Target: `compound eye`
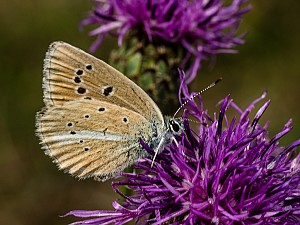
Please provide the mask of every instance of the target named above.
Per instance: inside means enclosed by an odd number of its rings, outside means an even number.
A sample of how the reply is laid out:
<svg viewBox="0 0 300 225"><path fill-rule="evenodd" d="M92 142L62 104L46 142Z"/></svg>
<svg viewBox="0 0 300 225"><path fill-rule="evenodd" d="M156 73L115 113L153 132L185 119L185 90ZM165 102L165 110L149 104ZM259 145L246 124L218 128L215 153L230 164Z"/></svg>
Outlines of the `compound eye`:
<svg viewBox="0 0 300 225"><path fill-rule="evenodd" d="M171 120L170 123L171 129L176 132L179 132L180 128L178 124L179 123L174 122L176 121Z"/></svg>

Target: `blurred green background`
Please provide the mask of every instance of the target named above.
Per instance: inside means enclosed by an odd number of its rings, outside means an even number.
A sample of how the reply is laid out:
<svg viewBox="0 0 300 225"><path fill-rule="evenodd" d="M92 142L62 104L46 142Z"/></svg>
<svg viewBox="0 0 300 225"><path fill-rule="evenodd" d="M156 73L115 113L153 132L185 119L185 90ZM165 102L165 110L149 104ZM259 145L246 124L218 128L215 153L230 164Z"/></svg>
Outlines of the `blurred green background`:
<svg viewBox="0 0 300 225"><path fill-rule="evenodd" d="M118 197L110 188L110 182L101 183L91 180L79 181L57 169L49 157L44 155L38 143L38 139L35 135L35 114L43 107L42 98L42 73L43 59L49 44L56 40L63 40L83 49L87 50L94 38L86 36L88 30L79 31L78 24L85 16L92 6L91 2L87 0L54 0L50 1L40 0L11 0L0 2L0 79L2 94L0 99L0 224L20 225L57 224L66 224L77 219L70 217L63 218L58 217L73 209L111 209L111 202ZM219 76L223 76L223 82L203 95L205 105L211 112L219 110L215 106L218 101L230 93L235 102L242 108L246 107L251 101L261 95L264 89L268 90L268 98L272 99L272 103L263 117L262 122L270 120L270 135L275 135L289 118L293 118L294 130L280 142L283 146L300 137L300 110L299 105L300 89L299 85L300 79L300 1L294 1L252 0L253 10L244 17L241 31L248 31L246 38L246 44L238 48L241 53L234 55L218 55L213 69L210 62L203 63L203 69L192 85L192 91L198 91L213 81ZM106 40L95 56L106 60L111 48L115 46L115 40Z"/></svg>

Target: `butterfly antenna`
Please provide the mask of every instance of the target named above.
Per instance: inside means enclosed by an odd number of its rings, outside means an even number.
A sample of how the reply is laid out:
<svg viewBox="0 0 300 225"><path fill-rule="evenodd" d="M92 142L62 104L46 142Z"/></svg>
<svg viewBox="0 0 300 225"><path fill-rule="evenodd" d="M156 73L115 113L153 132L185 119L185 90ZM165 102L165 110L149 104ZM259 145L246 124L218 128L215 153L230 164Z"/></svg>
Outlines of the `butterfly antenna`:
<svg viewBox="0 0 300 225"><path fill-rule="evenodd" d="M221 76L220 78L216 80L216 81L212 83L208 86L199 92L195 94L190 98L184 102L183 103L178 109L173 116L174 119L175 117L180 110L190 101L194 99L196 97L200 95L206 91L213 87L222 80Z"/></svg>
<svg viewBox="0 0 300 225"><path fill-rule="evenodd" d="M200 122L198 121L186 118L182 119L184 120L198 124L200 124Z"/></svg>
<svg viewBox="0 0 300 225"><path fill-rule="evenodd" d="M183 119L183 120L191 122L198 124L200 124L206 127L208 126L207 123L203 122L201 122L194 120L186 118Z"/></svg>

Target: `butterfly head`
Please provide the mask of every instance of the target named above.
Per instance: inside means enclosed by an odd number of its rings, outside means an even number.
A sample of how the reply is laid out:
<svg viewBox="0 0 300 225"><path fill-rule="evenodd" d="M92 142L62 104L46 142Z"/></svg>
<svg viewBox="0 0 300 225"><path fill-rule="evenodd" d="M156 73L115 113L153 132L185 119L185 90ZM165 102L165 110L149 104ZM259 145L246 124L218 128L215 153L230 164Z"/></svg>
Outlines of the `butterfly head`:
<svg viewBox="0 0 300 225"><path fill-rule="evenodd" d="M170 144L174 140L177 146L178 144L175 138L175 137L183 133L184 132L184 128L183 119L181 118L177 118L165 116L164 118L165 124L165 129L164 131L155 142L154 152L155 152L154 156L152 160L151 167L153 167L157 154L163 149L166 144Z"/></svg>
<svg viewBox="0 0 300 225"><path fill-rule="evenodd" d="M174 136L176 136L181 135L184 131L184 127L183 120L182 118L166 117L165 118L165 122L166 130L164 136L165 140L163 141L168 144L169 143L173 140L174 140Z"/></svg>

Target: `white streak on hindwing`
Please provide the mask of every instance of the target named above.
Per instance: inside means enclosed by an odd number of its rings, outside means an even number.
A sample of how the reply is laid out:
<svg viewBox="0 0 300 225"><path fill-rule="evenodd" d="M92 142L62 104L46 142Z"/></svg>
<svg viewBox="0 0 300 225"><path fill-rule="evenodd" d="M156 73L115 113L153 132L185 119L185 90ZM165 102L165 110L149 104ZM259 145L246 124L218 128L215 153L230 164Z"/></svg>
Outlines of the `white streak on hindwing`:
<svg viewBox="0 0 300 225"><path fill-rule="evenodd" d="M114 134L107 133L96 131L76 131L76 133L75 134L65 133L59 133L55 134L50 137L50 140L55 142L56 141L62 144L62 145L67 144L68 144L68 141L80 140L84 139L83 140L89 139L87 140L99 140L118 141L125 141L129 139L129 137L124 137L124 135Z"/></svg>

